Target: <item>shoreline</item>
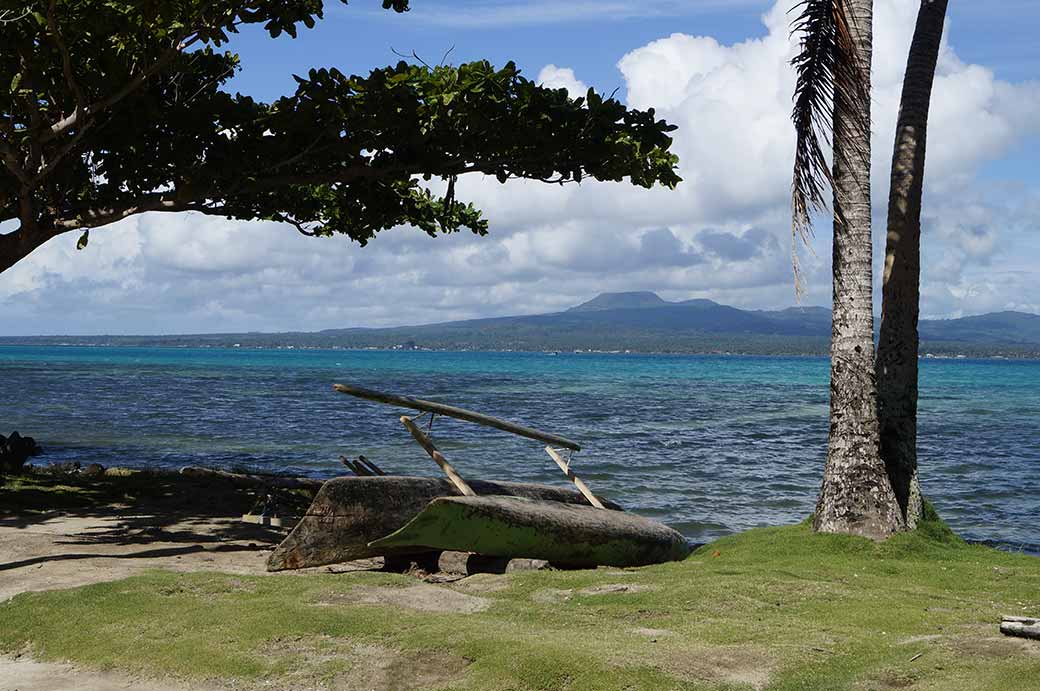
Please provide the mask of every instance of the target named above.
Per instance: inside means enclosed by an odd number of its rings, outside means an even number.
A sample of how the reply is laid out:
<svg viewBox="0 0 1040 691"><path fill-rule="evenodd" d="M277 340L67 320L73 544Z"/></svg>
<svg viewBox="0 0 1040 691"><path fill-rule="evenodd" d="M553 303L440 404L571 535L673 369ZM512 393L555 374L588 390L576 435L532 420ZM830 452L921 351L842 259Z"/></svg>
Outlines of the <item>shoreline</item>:
<svg viewBox="0 0 1040 691"><path fill-rule="evenodd" d="M490 690L523 688L578 689L800 688L898 688L916 685L960 691L1001 691L1040 670L1040 643L1000 635L1001 615L1039 615L1040 559L962 543L932 517L917 530L877 544L861 538L813 534L807 525L755 529L715 541L682 561L646 567L478 574L447 582L425 582L413 575L330 567L274 575L261 570L269 541L226 532L247 527L210 514L238 512L228 500L175 488L149 473L98 478L95 483L1 486L0 546L18 545L25 559L0 564L6 585L17 579L23 586L3 604L4 624L0 629L0 670L14 669L25 691L53 691L48 678L70 691L125 684L154 691L222 691L263 686L294 691L365 688Z"/></svg>
<svg viewBox="0 0 1040 691"><path fill-rule="evenodd" d="M53 337L0 337L0 348L88 348L111 349L156 349L180 351L195 350L209 351L214 350L241 352L310 352L413 353L541 355L546 356L583 356L596 355L650 357L723 357L777 359L804 359L829 360L829 354L823 351L782 353L772 353L745 351L655 350L624 349L620 350L580 349L496 349L416 348L289 345L276 346L220 344L188 344L80 342L39 343L31 339ZM918 356L918 361L1009 362L1040 362L1040 351L1021 354L970 355L966 354L926 353Z"/></svg>

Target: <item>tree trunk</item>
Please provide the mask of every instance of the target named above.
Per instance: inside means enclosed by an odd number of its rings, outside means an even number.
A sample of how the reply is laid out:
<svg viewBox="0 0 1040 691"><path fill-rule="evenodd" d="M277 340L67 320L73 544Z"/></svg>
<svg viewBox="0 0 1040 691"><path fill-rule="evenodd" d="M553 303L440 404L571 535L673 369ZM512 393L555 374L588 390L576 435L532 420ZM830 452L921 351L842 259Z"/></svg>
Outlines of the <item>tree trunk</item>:
<svg viewBox="0 0 1040 691"><path fill-rule="evenodd" d="M948 0L922 0L905 72L892 161L880 336L877 355L878 407L882 457L907 527L915 528L921 513L921 496L917 473L916 440L916 422L918 391L918 334L920 266L920 222L925 161L927 123L933 82Z"/></svg>
<svg viewBox="0 0 1040 691"><path fill-rule="evenodd" d="M872 46L872 0L838 0L843 2L865 82L863 89L836 89L834 98L833 181L835 215L833 234L833 305L830 396L830 425L827 464L814 518L815 531L845 533L881 539L900 529L901 521L897 503L880 456L873 339L871 206L870 189L870 65Z"/></svg>
<svg viewBox="0 0 1040 691"><path fill-rule="evenodd" d="M29 231L23 227L13 232L0 235L0 275L42 245L54 235L39 230Z"/></svg>

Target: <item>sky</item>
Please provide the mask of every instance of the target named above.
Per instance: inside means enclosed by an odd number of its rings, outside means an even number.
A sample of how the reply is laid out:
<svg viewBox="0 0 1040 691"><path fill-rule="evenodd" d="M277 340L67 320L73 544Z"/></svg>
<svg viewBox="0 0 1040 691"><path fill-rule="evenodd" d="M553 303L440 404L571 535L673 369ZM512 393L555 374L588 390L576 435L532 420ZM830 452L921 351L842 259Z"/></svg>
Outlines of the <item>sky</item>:
<svg viewBox="0 0 1040 691"><path fill-rule="evenodd" d="M784 308L797 302L791 265L790 178L792 161L790 0L412 0L413 10L403 15L382 11L378 0L355 0L348 5L327 2L326 19L294 41L247 29L231 43L244 65L229 87L266 101L293 90L292 74L323 65L359 74L415 53L429 63L488 59L497 65L513 59L531 79L580 94L590 87L616 95L631 107L650 108L680 128L674 134L683 183L674 191L593 182L564 186L471 177L460 178L456 193L484 210L492 232L484 238L462 233L432 239L410 227L387 230L363 249L344 238L309 239L278 223L233 221L194 214L145 214L93 232L88 248L77 252L75 234L58 238L0 276L0 335L176 333L308 330L421 323L562 310L608 291L653 290L666 299L708 298L743 308ZM1007 309L1040 313L1040 108L1040 45L1032 35L1040 24L1040 6L1033 0L951 3L937 75L930 121L923 221L922 312L925 317L953 317ZM888 171L901 82L918 0L875 0L873 177L876 293L883 247ZM823 219L809 248L801 249L805 305L830 304L830 225Z"/></svg>

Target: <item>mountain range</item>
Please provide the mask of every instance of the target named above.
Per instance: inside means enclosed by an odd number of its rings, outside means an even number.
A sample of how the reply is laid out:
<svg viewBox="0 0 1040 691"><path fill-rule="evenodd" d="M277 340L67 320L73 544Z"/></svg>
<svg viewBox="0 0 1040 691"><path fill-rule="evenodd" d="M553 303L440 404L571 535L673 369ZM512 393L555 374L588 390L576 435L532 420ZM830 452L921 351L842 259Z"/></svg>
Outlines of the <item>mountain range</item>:
<svg viewBox="0 0 1040 691"><path fill-rule="evenodd" d="M497 317L402 327L333 329L314 332L205 334L149 336L55 336L0 339L1 343L275 347L424 348L444 350L603 351L776 354L827 354L830 331L830 310L822 307L794 307L781 310L744 310L703 299L669 302L652 292L605 293L563 312L535 315ZM1007 311L953 319L920 321L921 352L940 355L1040 357L1040 315Z"/></svg>

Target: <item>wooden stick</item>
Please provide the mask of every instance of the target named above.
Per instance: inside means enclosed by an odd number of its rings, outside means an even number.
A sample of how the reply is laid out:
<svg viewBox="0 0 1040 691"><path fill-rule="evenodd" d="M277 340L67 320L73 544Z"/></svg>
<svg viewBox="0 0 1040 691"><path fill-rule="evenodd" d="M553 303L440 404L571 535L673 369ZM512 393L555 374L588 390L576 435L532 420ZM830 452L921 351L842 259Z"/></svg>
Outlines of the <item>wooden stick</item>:
<svg viewBox="0 0 1040 691"><path fill-rule="evenodd" d="M1020 637L1040 640L1040 618L1028 617L1004 616L1000 626L1000 630L1004 635Z"/></svg>
<svg viewBox="0 0 1040 691"><path fill-rule="evenodd" d="M581 447L577 443L560 436L513 423L487 415L449 405L426 400L375 391L369 389L341 384L334 384L333 388L339 392L368 400L439 414L494 428L553 445L579 451Z"/></svg>
<svg viewBox="0 0 1040 691"><path fill-rule="evenodd" d="M357 477L363 477L372 475L368 468L359 462L353 461L345 456L340 456L341 463L353 472Z"/></svg>
<svg viewBox="0 0 1040 691"><path fill-rule="evenodd" d="M358 461L363 464L375 475L382 476L386 476L387 474L373 462L369 459L362 455L358 455Z"/></svg>
<svg viewBox="0 0 1040 691"><path fill-rule="evenodd" d="M604 505L595 497L587 485L570 470L569 466L554 448L547 446L545 450L567 476L569 480L573 482L578 489L592 505L597 508L604 509Z"/></svg>
<svg viewBox="0 0 1040 691"><path fill-rule="evenodd" d="M413 421L408 416L402 416L400 419L413 437L441 468L456 487L463 495L476 497L475 493L434 445L431 441Z"/></svg>

